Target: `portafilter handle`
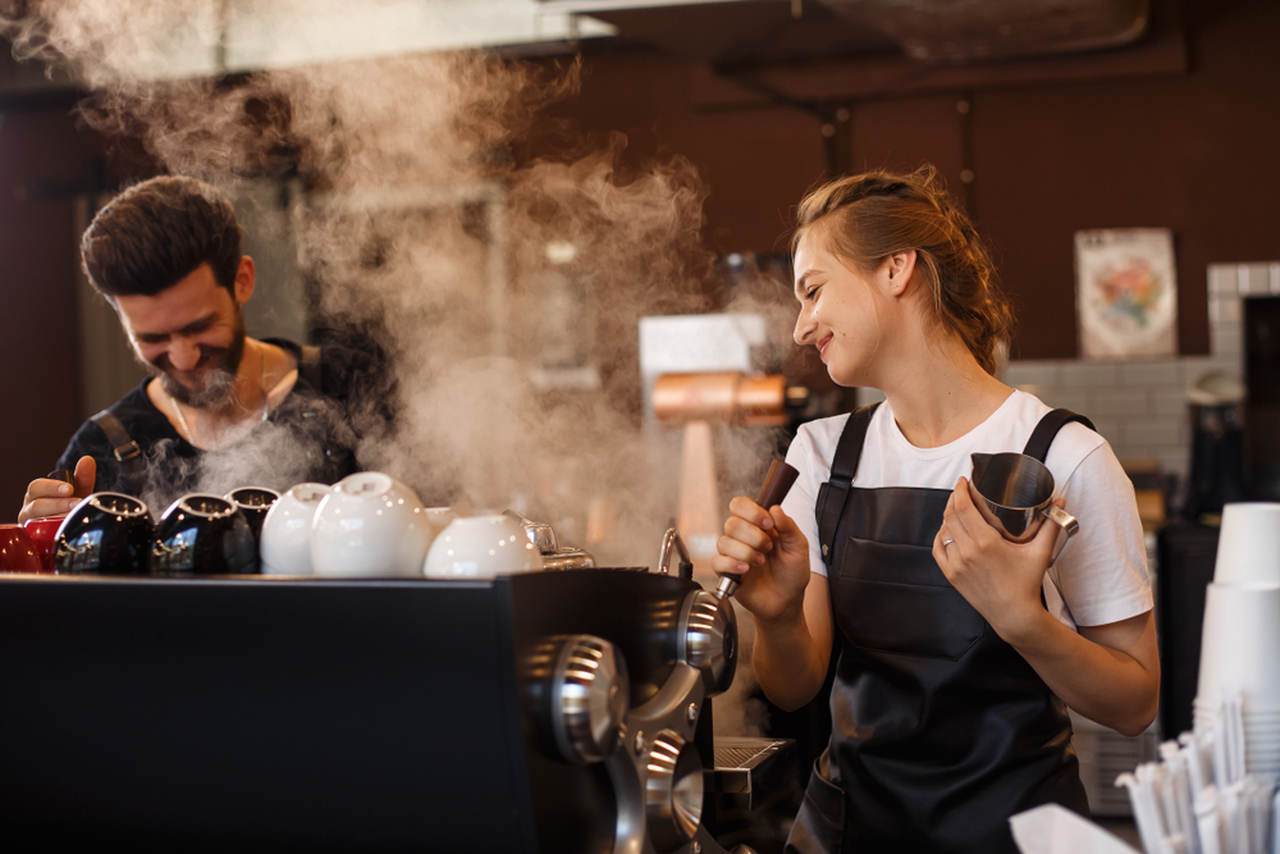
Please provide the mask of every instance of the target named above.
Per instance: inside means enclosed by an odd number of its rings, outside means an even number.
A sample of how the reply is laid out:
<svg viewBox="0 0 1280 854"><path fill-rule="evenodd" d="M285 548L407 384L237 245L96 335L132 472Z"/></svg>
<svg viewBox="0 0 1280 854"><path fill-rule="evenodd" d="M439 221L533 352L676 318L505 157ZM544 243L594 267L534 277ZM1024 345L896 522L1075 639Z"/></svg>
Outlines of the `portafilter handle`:
<svg viewBox="0 0 1280 854"><path fill-rule="evenodd" d="M777 504L781 503L798 476L798 471L782 459L775 458L772 462L756 502L766 510ZM739 575L722 575L714 594L719 599L727 599L733 595L739 584Z"/></svg>

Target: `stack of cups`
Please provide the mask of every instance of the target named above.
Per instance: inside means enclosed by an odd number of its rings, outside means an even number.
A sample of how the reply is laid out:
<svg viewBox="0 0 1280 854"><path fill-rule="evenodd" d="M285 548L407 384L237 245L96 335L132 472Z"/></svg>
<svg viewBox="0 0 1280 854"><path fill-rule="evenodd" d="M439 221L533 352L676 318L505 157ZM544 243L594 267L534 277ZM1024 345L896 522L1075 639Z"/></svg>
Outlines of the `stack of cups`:
<svg viewBox="0 0 1280 854"><path fill-rule="evenodd" d="M1213 582L1207 588L1197 695L1193 705L1196 730L1211 728L1220 709L1236 697L1242 698L1245 771L1280 782L1280 503L1234 503L1224 507Z"/></svg>

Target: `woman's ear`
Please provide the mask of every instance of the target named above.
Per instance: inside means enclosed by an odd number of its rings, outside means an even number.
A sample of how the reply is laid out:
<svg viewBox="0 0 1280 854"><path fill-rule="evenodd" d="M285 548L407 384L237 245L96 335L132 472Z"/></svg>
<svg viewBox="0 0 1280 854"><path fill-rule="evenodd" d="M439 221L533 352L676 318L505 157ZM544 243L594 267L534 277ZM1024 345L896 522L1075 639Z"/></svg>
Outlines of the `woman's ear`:
<svg viewBox="0 0 1280 854"><path fill-rule="evenodd" d="M905 291L912 278L917 258L917 252L913 248L891 254L885 259L884 263L887 268L889 291L893 296L901 296Z"/></svg>

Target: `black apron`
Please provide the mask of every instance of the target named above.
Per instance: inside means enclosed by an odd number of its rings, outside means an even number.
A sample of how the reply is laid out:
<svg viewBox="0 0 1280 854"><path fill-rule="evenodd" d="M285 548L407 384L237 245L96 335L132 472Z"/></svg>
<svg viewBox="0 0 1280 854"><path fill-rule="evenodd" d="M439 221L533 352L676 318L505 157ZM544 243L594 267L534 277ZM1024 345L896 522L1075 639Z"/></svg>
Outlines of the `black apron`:
<svg viewBox="0 0 1280 854"><path fill-rule="evenodd" d="M817 761L785 850L789 852L949 852L1016 852L1007 820L1011 815L1051 801L1088 815L1065 707L1026 662L947 581L930 553L951 490L896 487L869 489L851 487L874 405L853 412L836 447L830 480L819 490L816 511L833 612L835 677L831 693L832 735L827 749ZM1055 434L1068 421L1090 422L1065 410L1053 410L1037 426L1023 452L1043 461Z"/></svg>

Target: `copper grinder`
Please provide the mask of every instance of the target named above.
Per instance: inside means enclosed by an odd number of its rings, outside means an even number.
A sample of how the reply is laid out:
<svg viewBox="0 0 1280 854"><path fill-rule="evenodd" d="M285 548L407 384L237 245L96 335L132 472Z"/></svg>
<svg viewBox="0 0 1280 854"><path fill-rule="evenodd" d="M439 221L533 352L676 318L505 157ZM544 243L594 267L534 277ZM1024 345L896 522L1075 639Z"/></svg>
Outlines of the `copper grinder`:
<svg viewBox="0 0 1280 854"><path fill-rule="evenodd" d="M785 377L779 374L749 374L727 371L721 372L663 374L656 379L652 398L655 415L664 423L682 423L684 428L678 526L692 546L705 557L713 553L720 526L722 510L717 490L711 424L718 423L770 426L780 426L786 424L788 406L807 400L807 389L787 386ZM779 460L775 460L758 499L766 509L782 500L797 474L794 468ZM723 576L715 594L722 599L731 596L738 584L737 577Z"/></svg>

